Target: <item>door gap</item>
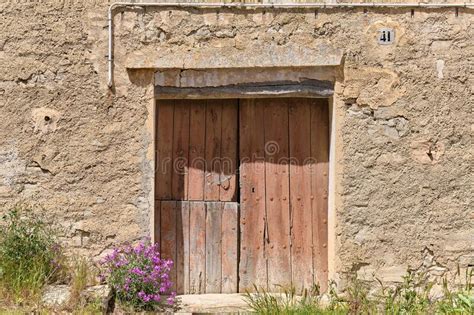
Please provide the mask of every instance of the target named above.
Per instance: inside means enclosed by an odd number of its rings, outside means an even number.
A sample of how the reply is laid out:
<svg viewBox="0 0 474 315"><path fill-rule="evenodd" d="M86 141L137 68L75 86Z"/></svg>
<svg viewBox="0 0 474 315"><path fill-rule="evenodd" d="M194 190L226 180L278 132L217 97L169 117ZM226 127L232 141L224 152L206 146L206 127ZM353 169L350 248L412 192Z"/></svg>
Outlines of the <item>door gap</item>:
<svg viewBox="0 0 474 315"><path fill-rule="evenodd" d="M240 143L240 122L241 124L240 117L240 99L237 99L237 133L236 142L237 140L236 149L237 147L236 154L236 161L237 165L235 166L236 174L236 181L238 181L235 186L236 188L236 202L238 203L237 210L237 292L240 292L240 272L241 248L241 212L240 208L241 204L241 180L240 176L241 176L240 168L241 164Z"/></svg>

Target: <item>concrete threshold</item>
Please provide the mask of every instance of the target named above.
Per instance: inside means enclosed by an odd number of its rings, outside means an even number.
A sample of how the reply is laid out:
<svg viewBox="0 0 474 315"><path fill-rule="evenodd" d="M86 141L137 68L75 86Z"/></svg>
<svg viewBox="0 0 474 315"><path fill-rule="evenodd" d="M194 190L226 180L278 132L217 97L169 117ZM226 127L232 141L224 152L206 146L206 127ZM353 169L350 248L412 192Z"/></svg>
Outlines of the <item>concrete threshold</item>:
<svg viewBox="0 0 474 315"><path fill-rule="evenodd" d="M182 295L178 296L180 303L180 309L175 313L180 314L246 314L251 313L245 301L244 302L243 294L234 293L236 294L208 294Z"/></svg>

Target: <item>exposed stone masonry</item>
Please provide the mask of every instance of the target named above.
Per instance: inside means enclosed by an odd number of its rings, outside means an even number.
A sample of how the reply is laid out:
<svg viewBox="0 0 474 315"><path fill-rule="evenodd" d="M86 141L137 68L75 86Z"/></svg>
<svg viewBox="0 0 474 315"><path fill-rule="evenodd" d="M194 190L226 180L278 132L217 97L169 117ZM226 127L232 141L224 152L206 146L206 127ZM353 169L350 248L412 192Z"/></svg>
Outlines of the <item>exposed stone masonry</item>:
<svg viewBox="0 0 474 315"><path fill-rule="evenodd" d="M149 150L151 139L147 130L155 69L126 69L132 64L146 63L145 55L153 62L164 62L182 54L196 58L213 51L231 56L235 51L251 53L254 47L273 47L278 52L300 47L314 48L322 45L344 51L343 65L337 68L335 102L337 133L337 181L336 270L342 275L353 271L370 278L374 273L395 281L409 267L418 269L431 254L437 274L451 275L458 269L474 265L474 213L472 203L472 110L474 103L474 21L471 9L459 9L457 17L453 9L415 9L413 17L410 9L367 9L267 10L129 9L115 15L116 86L112 91L106 87L106 57L107 51L106 2L43 1L23 3L0 3L0 202L2 209L18 201L31 202L59 225L63 240L70 250L98 257L115 244L135 240L150 234L150 196L153 171ZM375 36L379 27L391 27L397 32L394 45L378 46Z"/></svg>

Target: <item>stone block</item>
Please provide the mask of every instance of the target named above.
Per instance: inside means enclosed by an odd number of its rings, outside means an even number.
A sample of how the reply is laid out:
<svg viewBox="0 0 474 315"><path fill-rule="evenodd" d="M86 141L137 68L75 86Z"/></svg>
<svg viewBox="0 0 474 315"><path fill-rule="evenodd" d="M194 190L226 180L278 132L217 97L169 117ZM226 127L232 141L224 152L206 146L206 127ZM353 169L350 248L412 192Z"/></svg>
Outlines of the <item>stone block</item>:
<svg viewBox="0 0 474 315"><path fill-rule="evenodd" d="M404 265L397 265L393 266L389 266L380 268L375 268L371 266L364 266L360 268L357 272L357 278L364 281L371 281L380 280L384 282L402 282L404 277L407 273L408 267Z"/></svg>
<svg viewBox="0 0 474 315"><path fill-rule="evenodd" d="M71 296L70 287L67 285L50 285L45 288L42 296L41 301L44 306L49 308L58 309L66 307L69 300Z"/></svg>

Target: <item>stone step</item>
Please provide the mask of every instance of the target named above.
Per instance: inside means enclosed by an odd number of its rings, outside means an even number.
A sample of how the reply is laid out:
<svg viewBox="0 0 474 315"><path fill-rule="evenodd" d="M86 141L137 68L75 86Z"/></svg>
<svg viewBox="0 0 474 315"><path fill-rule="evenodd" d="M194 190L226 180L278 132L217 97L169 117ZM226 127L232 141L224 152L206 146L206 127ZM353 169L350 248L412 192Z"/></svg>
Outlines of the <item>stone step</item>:
<svg viewBox="0 0 474 315"><path fill-rule="evenodd" d="M250 313L250 310L243 297L243 294L198 294L194 295L182 295L178 296L180 303L180 309L175 313L180 314L241 314Z"/></svg>

